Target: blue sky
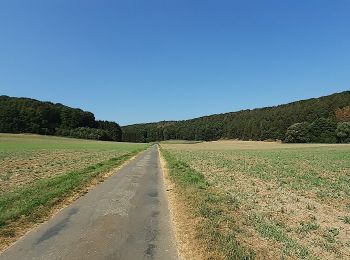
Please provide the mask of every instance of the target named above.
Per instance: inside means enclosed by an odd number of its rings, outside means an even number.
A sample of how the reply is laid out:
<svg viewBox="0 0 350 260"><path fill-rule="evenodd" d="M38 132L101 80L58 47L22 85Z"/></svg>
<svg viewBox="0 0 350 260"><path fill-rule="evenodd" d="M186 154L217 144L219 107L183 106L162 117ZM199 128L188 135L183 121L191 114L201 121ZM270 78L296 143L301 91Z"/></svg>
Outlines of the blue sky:
<svg viewBox="0 0 350 260"><path fill-rule="evenodd" d="M186 119L204 115L279 104L301 99L325 95L350 89L350 0L327 1L323 0L243 0L239 1L173 0L146 1L88 0L0 0L0 95L21 96L62 103L94 112L98 119L114 120L122 125L134 123L178 119Z"/></svg>

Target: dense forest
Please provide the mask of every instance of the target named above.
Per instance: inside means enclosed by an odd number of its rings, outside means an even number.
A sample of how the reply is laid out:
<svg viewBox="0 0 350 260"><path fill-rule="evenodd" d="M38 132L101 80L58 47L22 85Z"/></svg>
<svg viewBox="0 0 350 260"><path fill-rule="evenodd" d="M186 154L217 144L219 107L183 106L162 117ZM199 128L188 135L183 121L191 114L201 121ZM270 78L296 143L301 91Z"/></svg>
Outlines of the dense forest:
<svg viewBox="0 0 350 260"><path fill-rule="evenodd" d="M189 120L179 121L166 121L155 123L139 124L122 127L123 135L123 141L136 142L149 142L173 139L194 140L208 140L229 139L252 140L282 140L286 142L322 142L326 143L345 142L349 142L350 138L350 91L344 92L322 97L299 101L283 105L229 113L212 115Z"/></svg>
<svg viewBox="0 0 350 260"><path fill-rule="evenodd" d="M49 102L44 102L27 98L17 98L5 96L0 96L0 132L17 133L32 133L63 136L88 139L135 142L149 142L176 139L189 140L203 140L207 141L223 139L258 140L282 140L286 142L321 142L325 143L350 142L350 90L323 97L310 99L277 106L206 116L189 120L177 121L164 121L156 123L139 124L121 127L114 122L95 120L94 114L83 110Z"/></svg>
<svg viewBox="0 0 350 260"><path fill-rule="evenodd" d="M114 122L96 120L93 113L70 107L60 104L56 104L49 102L42 102L37 100L26 98L19 98L4 96L0 96L0 132L5 133L32 133L50 135L55 135L79 138L90 139L116 141L121 141L122 135L120 126Z"/></svg>

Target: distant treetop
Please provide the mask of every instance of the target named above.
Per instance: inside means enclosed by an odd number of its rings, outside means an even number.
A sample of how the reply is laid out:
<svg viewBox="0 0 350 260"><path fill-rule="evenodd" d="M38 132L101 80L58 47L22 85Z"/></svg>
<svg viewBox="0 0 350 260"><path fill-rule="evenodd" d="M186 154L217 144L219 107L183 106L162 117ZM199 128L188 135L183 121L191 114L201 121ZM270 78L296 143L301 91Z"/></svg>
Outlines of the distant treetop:
<svg viewBox="0 0 350 260"><path fill-rule="evenodd" d="M0 96L0 132L15 133L31 133L53 135L69 136L79 138L117 141L121 141L122 135L120 126L116 122L100 121L96 121L93 113L76 108L72 108L58 103L44 102L33 99L25 98L20 98L4 96Z"/></svg>

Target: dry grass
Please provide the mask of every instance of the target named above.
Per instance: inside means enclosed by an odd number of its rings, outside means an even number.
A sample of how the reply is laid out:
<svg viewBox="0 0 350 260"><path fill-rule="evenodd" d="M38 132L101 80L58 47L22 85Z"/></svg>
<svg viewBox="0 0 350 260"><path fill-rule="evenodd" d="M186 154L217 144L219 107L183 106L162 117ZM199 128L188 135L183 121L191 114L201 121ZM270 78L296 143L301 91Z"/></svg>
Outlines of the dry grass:
<svg viewBox="0 0 350 260"><path fill-rule="evenodd" d="M333 145L305 144L295 145L275 143L257 142L220 141L195 144L162 144L163 148L198 172L203 173L209 184L219 192L227 194L236 201L239 206L234 210L225 212L226 217L235 220L235 227L238 231L236 237L237 242L246 248L255 252L258 259L350 259L350 253L350 184L350 145Z"/></svg>
<svg viewBox="0 0 350 260"><path fill-rule="evenodd" d="M181 189L172 182L169 174L166 161L160 153L160 161L164 176L164 182L169 205L171 220L176 239L178 251L180 259L196 260L205 259L206 252L205 251L205 247L203 247L197 237L196 232L196 225L193 225L194 222L197 223L201 220L194 216L188 208L191 206L185 201L187 200L183 197L181 193Z"/></svg>
<svg viewBox="0 0 350 260"><path fill-rule="evenodd" d="M72 171L81 169L87 166L99 163L107 159L125 154L125 152L106 151L68 150L53 150L47 151L39 150L39 151L7 153L7 157L1 159L0 168L2 182L0 182L0 193L9 191L19 186L25 185L40 179L48 178L66 173L68 171Z"/></svg>
<svg viewBox="0 0 350 260"><path fill-rule="evenodd" d="M134 144L92 141L67 138L51 137L45 136L27 135L0 134L0 194L6 193L19 187L33 183L36 181L64 174L71 171L76 171L102 162L117 157L124 155L145 145L142 144Z"/></svg>

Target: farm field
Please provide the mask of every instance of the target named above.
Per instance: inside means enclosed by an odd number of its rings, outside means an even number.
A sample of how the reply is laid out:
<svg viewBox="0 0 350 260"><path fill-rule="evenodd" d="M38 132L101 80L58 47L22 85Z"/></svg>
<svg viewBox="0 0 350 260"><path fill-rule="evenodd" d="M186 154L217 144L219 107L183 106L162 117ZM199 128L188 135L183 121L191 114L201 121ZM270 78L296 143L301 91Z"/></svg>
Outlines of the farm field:
<svg viewBox="0 0 350 260"><path fill-rule="evenodd" d="M92 181L117 167L140 151L148 147L150 145L142 144L120 143L84 140L46 136L8 134L0 134L0 249L13 238L23 233L23 229L28 229L32 224L43 220L50 215L50 210L61 203L76 191L82 189Z"/></svg>
<svg viewBox="0 0 350 260"><path fill-rule="evenodd" d="M175 183L176 192L185 201L189 211L193 213L193 223L197 223L195 231L199 242L209 259L350 259L350 145L300 144L287 144L259 142L219 141L194 144L161 144L162 153L167 162L171 180Z"/></svg>
<svg viewBox="0 0 350 260"><path fill-rule="evenodd" d="M147 145L143 144L119 143L111 142L104 142L47 136L0 134L0 194L7 192L17 187L34 182L41 179L63 174L69 171L78 170L107 160L113 158L121 156L139 149L142 149Z"/></svg>

